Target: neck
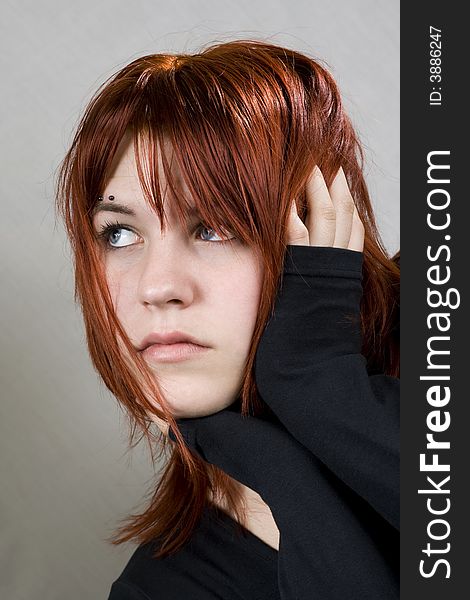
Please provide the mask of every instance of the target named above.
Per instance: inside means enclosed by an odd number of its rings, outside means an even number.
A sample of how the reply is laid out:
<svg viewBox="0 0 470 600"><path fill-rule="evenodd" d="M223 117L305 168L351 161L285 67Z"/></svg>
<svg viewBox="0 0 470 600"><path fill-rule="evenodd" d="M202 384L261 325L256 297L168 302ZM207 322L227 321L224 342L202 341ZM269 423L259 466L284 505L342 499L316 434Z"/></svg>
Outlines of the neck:
<svg viewBox="0 0 470 600"><path fill-rule="evenodd" d="M279 531L273 517L269 506L262 500L261 496L250 488L244 485L239 483L244 508L245 518L241 524L253 534L275 550L279 550ZM230 511L226 504L225 498L215 498L211 501L230 516L239 523L237 516Z"/></svg>

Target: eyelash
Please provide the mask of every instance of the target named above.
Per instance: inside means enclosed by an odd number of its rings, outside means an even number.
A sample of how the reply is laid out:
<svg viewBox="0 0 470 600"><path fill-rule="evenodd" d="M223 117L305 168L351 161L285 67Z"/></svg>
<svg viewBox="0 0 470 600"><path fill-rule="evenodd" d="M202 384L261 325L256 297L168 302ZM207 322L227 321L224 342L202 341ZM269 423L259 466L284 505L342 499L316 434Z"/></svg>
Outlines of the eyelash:
<svg viewBox="0 0 470 600"><path fill-rule="evenodd" d="M125 229L134 233L132 229L124 224L118 221L111 223L106 221L103 225L100 226L99 230L96 235L99 241L100 241L105 245L106 249L111 251L120 250L130 247L132 244L126 245L128 246L116 247L112 246L109 242L108 237L112 231L120 229ZM225 244L233 241L234 238L228 238L227 240L223 240L215 242L213 242L206 240L201 240L204 242L210 244ZM202 228L210 229L214 231L211 227L206 226L204 223L200 222L196 227L195 230Z"/></svg>

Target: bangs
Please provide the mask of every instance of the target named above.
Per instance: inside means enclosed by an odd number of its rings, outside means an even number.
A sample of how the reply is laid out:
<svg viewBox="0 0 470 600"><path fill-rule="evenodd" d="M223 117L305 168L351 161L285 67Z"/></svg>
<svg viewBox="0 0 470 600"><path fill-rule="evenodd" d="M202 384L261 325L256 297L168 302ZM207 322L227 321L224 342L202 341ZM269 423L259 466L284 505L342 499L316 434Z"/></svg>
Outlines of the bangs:
<svg viewBox="0 0 470 600"><path fill-rule="evenodd" d="M202 75L184 65L175 71L153 69L145 78L142 72L134 86L124 93L114 95L116 102L109 106L110 87L117 86L121 79L111 82L103 92L109 97L104 111L95 110L92 136L81 148L89 148L89 153L83 153L81 171L88 176L86 197L98 199L110 176L110 168L119 146L127 134L133 141L139 179L146 202L157 213L164 229L165 221L163 197L167 196L184 227L194 212L220 236L230 231L247 246L258 247L266 236L262 226L269 222L270 206L275 206L277 183L275 173L282 169L276 163L283 151L275 152L275 136L271 129L279 120L279 113L267 115L268 107L260 91L256 94L252 91L244 97L235 85L226 90L215 76L209 77L206 69ZM162 191L160 164L163 168L166 185ZM86 208L90 214L95 204L95 200Z"/></svg>
<svg viewBox="0 0 470 600"><path fill-rule="evenodd" d="M155 127L147 129L135 129L133 136L135 156L139 179L146 202L157 213L162 224L162 231L166 227L164 199L173 207L183 227L187 228L190 220L196 217L222 237L228 232L232 233L245 244L255 246L257 233L254 227L253 214L246 205L240 203L241 193L231 184L221 185L220 172L210 166L210 162L202 151L187 154L181 149L187 147L192 148L196 145L194 139L182 140L178 138L171 140L170 136ZM162 167L166 186L163 190Z"/></svg>

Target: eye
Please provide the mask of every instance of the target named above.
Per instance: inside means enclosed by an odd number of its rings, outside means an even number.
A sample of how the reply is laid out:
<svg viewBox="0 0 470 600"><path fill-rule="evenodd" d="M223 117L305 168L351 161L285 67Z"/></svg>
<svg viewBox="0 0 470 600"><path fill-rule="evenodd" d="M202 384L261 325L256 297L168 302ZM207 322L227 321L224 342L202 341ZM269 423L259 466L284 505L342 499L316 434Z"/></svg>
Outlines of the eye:
<svg viewBox="0 0 470 600"><path fill-rule="evenodd" d="M207 226L203 223L200 223L197 228L197 232L202 232L203 236L209 231L209 235L206 237L210 237L214 236L218 237L218 240L203 239L203 241L209 242L214 241L218 243L223 243L235 238L232 234L231 238L229 232L226 237L222 238L217 234L213 228Z"/></svg>
<svg viewBox="0 0 470 600"><path fill-rule="evenodd" d="M128 241L131 237L125 234L137 235L128 228L119 222L112 223L106 222L100 228L97 237L102 240L106 247L111 250L122 248L132 245L132 241L126 242L126 237Z"/></svg>

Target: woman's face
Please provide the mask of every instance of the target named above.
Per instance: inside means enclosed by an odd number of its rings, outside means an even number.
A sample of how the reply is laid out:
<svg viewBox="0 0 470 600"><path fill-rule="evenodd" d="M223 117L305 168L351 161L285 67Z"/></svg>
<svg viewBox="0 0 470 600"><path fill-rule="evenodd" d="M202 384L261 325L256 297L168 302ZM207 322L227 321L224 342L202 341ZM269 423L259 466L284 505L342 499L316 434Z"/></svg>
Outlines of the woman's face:
<svg viewBox="0 0 470 600"><path fill-rule="evenodd" d="M142 355L156 375L173 415L177 418L204 416L221 410L233 403L241 389L243 372L255 324L261 291L262 271L260 263L253 250L235 239L229 245L212 230L203 226L197 216L192 217L187 231L179 223L165 194L164 203L167 227L163 235L158 216L145 201L138 177L132 140L128 134L123 140L113 165L111 176L93 218L94 229L97 233L107 222L114 225L102 241L107 247L104 256L107 280L118 319L135 347L140 348L148 334L164 334L177 331L195 338L205 348L176 361L164 347L155 345ZM115 212L123 205L135 214ZM160 155L159 164L164 192L165 182ZM161 428L164 423L156 419Z"/></svg>

